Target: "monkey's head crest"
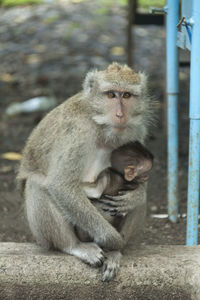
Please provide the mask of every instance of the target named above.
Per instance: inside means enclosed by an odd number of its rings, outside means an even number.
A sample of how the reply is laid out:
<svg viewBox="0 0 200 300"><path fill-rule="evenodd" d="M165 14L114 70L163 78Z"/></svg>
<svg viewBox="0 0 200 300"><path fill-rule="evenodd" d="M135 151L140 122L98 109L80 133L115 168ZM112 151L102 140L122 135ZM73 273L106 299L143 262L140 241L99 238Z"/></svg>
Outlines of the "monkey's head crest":
<svg viewBox="0 0 200 300"><path fill-rule="evenodd" d="M123 65L116 63L118 62L114 62L108 66L105 70L101 71L96 70L96 69L91 71L87 73L83 86L84 92L87 96L93 89L100 87L100 89L105 89L109 86L113 88L125 90L131 90L133 86L139 87L140 85L141 90L145 85L146 87L146 75L143 73L137 73L129 67L127 65Z"/></svg>
<svg viewBox="0 0 200 300"><path fill-rule="evenodd" d="M141 80L140 76L136 72L126 65L121 65L116 62L113 62L112 64L108 66L108 68L104 71L102 71L102 72L106 78L106 79L114 81L112 80L116 79L118 80L120 79L126 82L128 82L134 84L140 84Z"/></svg>

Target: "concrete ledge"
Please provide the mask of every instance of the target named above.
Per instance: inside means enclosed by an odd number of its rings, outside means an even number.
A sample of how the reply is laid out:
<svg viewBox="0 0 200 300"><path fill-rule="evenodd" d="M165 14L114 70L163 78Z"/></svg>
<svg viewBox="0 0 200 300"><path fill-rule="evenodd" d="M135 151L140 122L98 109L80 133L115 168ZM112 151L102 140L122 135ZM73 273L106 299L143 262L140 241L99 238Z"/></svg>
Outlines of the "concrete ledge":
<svg viewBox="0 0 200 300"><path fill-rule="evenodd" d="M41 299L74 299L78 300L103 299L143 299L164 299L168 300L175 299L179 300L200 299L200 246L195 247L175 246L147 246L135 249L129 249L123 257L121 269L115 280L109 283L105 283L101 282L100 270L91 268L73 257L57 252L47 252L35 245L26 243L22 244L18 243L0 243L0 299L6 300Z"/></svg>

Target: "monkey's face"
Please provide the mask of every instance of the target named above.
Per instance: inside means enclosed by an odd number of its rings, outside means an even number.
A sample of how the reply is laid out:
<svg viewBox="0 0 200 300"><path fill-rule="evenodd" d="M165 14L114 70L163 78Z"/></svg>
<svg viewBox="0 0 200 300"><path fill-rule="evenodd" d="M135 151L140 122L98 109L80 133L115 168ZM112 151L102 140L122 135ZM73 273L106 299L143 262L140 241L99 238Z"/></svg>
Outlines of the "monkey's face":
<svg viewBox="0 0 200 300"><path fill-rule="evenodd" d="M93 118L98 124L107 125L114 132L119 134L124 132L126 128L135 126L135 122L141 121L138 119L142 119L142 114L145 107L143 99L143 93L140 84L134 84L130 85L123 81L118 78L118 82L110 81L106 81L104 77L104 80L99 81L96 87L96 94L93 98L92 105L94 105L96 114Z"/></svg>
<svg viewBox="0 0 200 300"><path fill-rule="evenodd" d="M126 128L131 128L139 126L143 122L144 124L144 115L148 110L149 101L146 96L146 76L141 73L136 73L126 65L120 65L116 63L112 63L105 71L92 71L87 74L84 84L84 93L85 97L93 109L94 112L92 117L95 122L101 125L111 128L111 130L117 133L121 133L125 131Z"/></svg>
<svg viewBox="0 0 200 300"><path fill-rule="evenodd" d="M119 90L107 90L102 93L102 102L104 103L105 113L106 117L107 115L107 123L117 131L123 131L126 127L128 123L129 118L132 107L137 100L138 95L134 94L128 90L121 91Z"/></svg>

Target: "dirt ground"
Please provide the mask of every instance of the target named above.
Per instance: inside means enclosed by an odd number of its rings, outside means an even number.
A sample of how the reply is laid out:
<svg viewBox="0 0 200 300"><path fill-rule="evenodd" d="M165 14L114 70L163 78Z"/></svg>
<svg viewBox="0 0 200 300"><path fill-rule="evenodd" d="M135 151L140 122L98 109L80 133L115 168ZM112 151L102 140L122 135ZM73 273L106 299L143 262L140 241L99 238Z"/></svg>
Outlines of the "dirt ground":
<svg viewBox="0 0 200 300"><path fill-rule="evenodd" d="M0 87L1 91L0 100L0 154L8 152L21 152L30 133L45 114L40 112L19 115L11 117L6 117L5 112L6 107L12 103L21 102L36 96L54 96L59 104L79 90L86 72L93 67L102 68L112 61L126 62L125 46L126 40L126 7L115 5L102 7L97 1L70 1L64 0L35 6L5 9L0 9ZM185 244L186 218L181 218L177 224L172 224L166 219L152 219L151 214L167 213L166 164L166 106L164 98L165 79L165 28L153 26L135 26L133 33L135 44L135 48L133 52L135 70L144 70L149 76L151 94L159 101L156 126L151 129L147 143L148 148L152 151L155 157L154 166L149 184L148 199L148 217L141 239L142 244ZM15 179L19 162L0 158L0 241L15 241L22 242L33 241L23 213L23 200L16 190ZM180 67L180 87L181 91L179 108L180 138L179 144L180 164L179 170L180 184L179 192L180 198L180 213L186 213L187 185L187 159L188 137L188 93L189 67Z"/></svg>

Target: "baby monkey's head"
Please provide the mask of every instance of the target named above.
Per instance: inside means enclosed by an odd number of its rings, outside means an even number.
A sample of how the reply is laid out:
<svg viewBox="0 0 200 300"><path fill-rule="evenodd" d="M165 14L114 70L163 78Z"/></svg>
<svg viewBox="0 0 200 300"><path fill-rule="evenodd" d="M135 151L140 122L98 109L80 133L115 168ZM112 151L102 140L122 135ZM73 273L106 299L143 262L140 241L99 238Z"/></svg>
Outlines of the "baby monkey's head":
<svg viewBox="0 0 200 300"><path fill-rule="evenodd" d="M139 183L147 181L149 177L149 173L152 168L153 164L153 156L150 151L145 148L141 143L137 142L131 142L127 144L120 147L112 152L111 157L111 164L112 168L122 175L123 175L124 179L128 181L131 181L136 178Z"/></svg>

